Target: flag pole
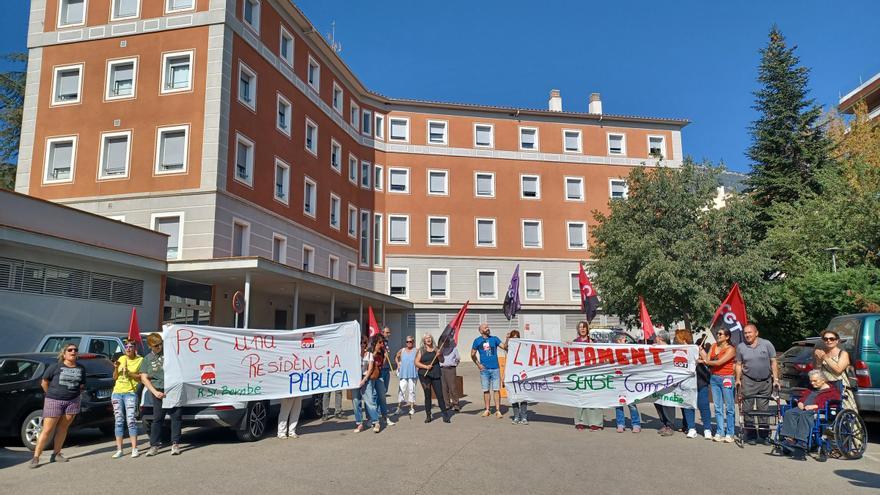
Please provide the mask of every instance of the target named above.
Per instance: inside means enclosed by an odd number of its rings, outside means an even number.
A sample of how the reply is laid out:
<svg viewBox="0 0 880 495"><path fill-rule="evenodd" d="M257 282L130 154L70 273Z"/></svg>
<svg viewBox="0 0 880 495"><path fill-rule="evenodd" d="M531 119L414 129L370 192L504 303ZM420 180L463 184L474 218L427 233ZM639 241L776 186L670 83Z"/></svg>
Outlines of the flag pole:
<svg viewBox="0 0 880 495"><path fill-rule="evenodd" d="M436 349L435 355L434 358L428 366L429 366L429 368L424 370L423 369L425 378L426 377L428 373L433 366L437 360L443 347L448 339L448 337L443 340L443 341L439 343L439 345Z"/></svg>

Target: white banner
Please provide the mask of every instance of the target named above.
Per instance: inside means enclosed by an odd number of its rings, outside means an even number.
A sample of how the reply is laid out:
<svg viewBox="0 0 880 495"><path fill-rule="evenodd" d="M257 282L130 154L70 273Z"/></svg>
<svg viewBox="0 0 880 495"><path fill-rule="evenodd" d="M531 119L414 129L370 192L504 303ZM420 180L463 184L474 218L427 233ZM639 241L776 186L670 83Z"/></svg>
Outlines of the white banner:
<svg viewBox="0 0 880 495"><path fill-rule="evenodd" d="M510 339L506 362L504 380L510 402L516 402L525 400L578 407L605 408L623 405L643 399L653 400L660 404L696 408L697 390L695 367L699 349L692 345L674 345L666 346L615 344L594 344L518 339Z"/></svg>
<svg viewBox="0 0 880 495"><path fill-rule="evenodd" d="M361 376L360 359L360 326L356 321L296 330L264 330L178 325L164 328L164 363L166 400L162 402L165 408L183 405L206 404L222 402L273 399L314 394L357 387Z"/></svg>

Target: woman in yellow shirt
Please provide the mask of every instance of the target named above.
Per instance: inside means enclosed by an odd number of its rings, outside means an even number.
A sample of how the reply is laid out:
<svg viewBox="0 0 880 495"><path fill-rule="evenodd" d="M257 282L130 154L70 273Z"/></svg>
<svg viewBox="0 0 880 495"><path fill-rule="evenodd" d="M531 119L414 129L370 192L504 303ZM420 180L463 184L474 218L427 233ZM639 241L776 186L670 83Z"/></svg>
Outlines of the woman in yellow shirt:
<svg viewBox="0 0 880 495"><path fill-rule="evenodd" d="M115 435L117 450L112 458L119 458L123 456L123 437L127 426L132 447L131 458L139 457L137 446L137 425L135 417L137 400L136 399L136 387L140 380L138 372L143 358L137 354L136 342L129 340L125 340L125 354L115 362L114 377L115 383L111 399L115 420Z"/></svg>

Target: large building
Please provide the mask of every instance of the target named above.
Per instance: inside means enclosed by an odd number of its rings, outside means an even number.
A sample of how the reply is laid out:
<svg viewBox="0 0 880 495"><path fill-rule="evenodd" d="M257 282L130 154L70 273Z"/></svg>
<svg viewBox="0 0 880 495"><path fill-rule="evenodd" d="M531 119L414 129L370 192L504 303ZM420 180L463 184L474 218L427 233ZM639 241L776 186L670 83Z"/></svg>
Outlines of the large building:
<svg viewBox="0 0 880 495"><path fill-rule="evenodd" d="M868 120L874 119L880 117L880 73L878 73L839 99L838 109L841 113L848 114L854 114L857 103L861 102L865 102L868 114L867 116Z"/></svg>
<svg viewBox="0 0 880 495"><path fill-rule="evenodd" d="M523 312L513 324L531 335L556 339L572 330L581 316L575 283L577 261L590 259L588 233L593 210L607 211L609 199L627 197L625 178L634 166L678 166L682 161L681 120L606 114L598 94L590 95L589 112L565 111L559 91L552 91L546 110L397 99L367 89L297 7L287 0L32 0L29 40L29 61L17 191L169 234L165 315L170 319L228 325L236 322L230 303L234 291L243 290L249 302L241 325L287 328L359 317L368 305L392 326L411 332L439 331L466 299L472 304L464 332L475 333L478 321L487 321L502 333L509 324L499 311L513 270L519 263Z"/></svg>

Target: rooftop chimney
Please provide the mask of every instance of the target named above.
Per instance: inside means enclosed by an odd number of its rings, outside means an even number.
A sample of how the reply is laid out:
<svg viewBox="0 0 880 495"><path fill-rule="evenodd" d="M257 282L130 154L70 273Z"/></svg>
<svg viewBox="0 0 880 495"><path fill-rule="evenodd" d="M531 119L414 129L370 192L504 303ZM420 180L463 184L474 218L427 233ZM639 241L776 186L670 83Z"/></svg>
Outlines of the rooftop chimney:
<svg viewBox="0 0 880 495"><path fill-rule="evenodd" d="M551 111L562 112L562 100L560 92L558 89L552 89L550 93L550 98L548 102L548 109Z"/></svg>
<svg viewBox="0 0 880 495"><path fill-rule="evenodd" d="M595 114L602 115L602 104L601 99L599 93L591 93L589 100L589 105L588 110L590 114Z"/></svg>

